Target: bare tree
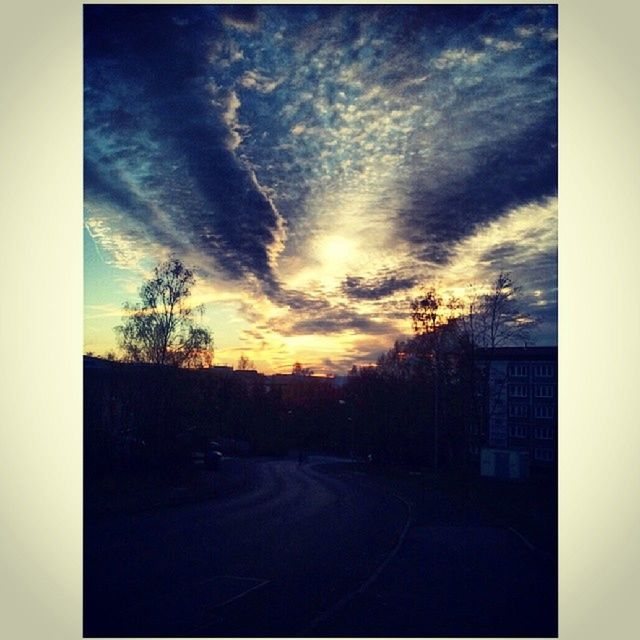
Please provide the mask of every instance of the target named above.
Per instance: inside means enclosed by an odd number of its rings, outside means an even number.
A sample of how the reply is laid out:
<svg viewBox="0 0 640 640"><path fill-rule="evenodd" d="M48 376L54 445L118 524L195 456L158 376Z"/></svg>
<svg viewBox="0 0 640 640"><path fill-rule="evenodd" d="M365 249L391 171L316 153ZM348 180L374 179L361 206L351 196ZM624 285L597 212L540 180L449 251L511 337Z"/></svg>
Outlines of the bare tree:
<svg viewBox="0 0 640 640"><path fill-rule="evenodd" d="M180 260L173 258L155 267L153 277L144 282L140 290L141 302L134 304L125 303L124 308L126 313L123 324L115 328L126 361L194 367L211 365L212 357L212 337L209 330L197 324L194 319L194 312L198 311L202 312L202 308L195 309L186 303L196 282L193 270L185 267Z"/></svg>
<svg viewBox="0 0 640 640"><path fill-rule="evenodd" d="M239 359L237 365L237 369L243 371L256 369L254 363L246 355L242 354Z"/></svg>
<svg viewBox="0 0 640 640"><path fill-rule="evenodd" d="M482 426L486 434L496 410L496 404L509 377L495 383L494 401L490 403L490 381L496 349L506 346L525 345L531 341L531 330L535 325L535 320L521 310L518 299L521 288L515 285L509 272L500 272L492 284L489 292L479 296L474 286L469 297L468 311L461 319L465 341L468 347L469 368L468 376L471 386L471 422ZM482 358L478 362L476 354L476 348L482 348ZM477 391L481 392L478 398Z"/></svg>
<svg viewBox="0 0 640 640"><path fill-rule="evenodd" d="M533 319L521 311L518 304L518 294L522 288L515 286L509 273L501 272L492 284L492 289L480 299L476 305L474 335L476 345L491 349L515 343L528 343L531 338L531 330L534 325ZM470 311L472 327L474 320L474 310L472 305Z"/></svg>

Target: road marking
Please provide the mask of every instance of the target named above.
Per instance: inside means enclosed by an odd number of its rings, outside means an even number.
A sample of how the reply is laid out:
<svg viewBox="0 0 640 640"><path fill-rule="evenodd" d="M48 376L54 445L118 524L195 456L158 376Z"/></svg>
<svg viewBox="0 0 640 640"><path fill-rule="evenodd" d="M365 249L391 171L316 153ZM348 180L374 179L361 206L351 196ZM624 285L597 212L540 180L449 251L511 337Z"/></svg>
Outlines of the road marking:
<svg viewBox="0 0 640 640"><path fill-rule="evenodd" d="M214 604L212 608L220 608L225 606L245 596L249 593L271 582L270 580L263 579L249 578L233 576L219 576L244 581L249 581L256 582L257 584L226 600L222 602Z"/></svg>
<svg viewBox="0 0 640 640"><path fill-rule="evenodd" d="M189 633L193 634L210 627L219 619L219 611L224 607L246 596L251 592L269 584L272 580L237 576L221 575L201 582L199 585L214 581L221 578L225 578L233 580L249 582L255 582L256 584L221 602L215 603L205 608L202 613L203 617L208 616L205 622L200 623L196 626L190 628Z"/></svg>
<svg viewBox="0 0 640 640"><path fill-rule="evenodd" d="M522 534L512 527L509 527L509 530L513 533L532 551L536 551L536 549L532 543L525 538Z"/></svg>
<svg viewBox="0 0 640 640"><path fill-rule="evenodd" d="M513 527L509 527L509 530L517 536L529 549L529 550L546 558L552 558L553 554L546 550L535 547L532 543Z"/></svg>
<svg viewBox="0 0 640 640"><path fill-rule="evenodd" d="M412 522L412 506L408 501L398 494L389 492L385 492L402 502L408 508L408 515L405 524L396 544L390 553L369 577L366 581L361 584L357 589L345 596L325 611L321 613L307 625L300 636L309 636L313 630L323 622L335 614L357 596L365 591L371 586L397 554L402 546Z"/></svg>

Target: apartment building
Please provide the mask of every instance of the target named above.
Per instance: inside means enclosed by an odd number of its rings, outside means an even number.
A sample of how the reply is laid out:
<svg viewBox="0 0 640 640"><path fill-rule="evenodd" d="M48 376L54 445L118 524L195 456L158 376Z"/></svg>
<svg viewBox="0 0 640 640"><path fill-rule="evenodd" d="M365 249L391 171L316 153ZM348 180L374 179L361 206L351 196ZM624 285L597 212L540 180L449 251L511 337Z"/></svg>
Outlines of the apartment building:
<svg viewBox="0 0 640 640"><path fill-rule="evenodd" d="M539 468L552 467L557 463L558 441L558 422L557 347L508 347L489 350L479 350L478 359L488 373L488 395L486 404L488 433L486 445L493 449L527 452L531 466Z"/></svg>

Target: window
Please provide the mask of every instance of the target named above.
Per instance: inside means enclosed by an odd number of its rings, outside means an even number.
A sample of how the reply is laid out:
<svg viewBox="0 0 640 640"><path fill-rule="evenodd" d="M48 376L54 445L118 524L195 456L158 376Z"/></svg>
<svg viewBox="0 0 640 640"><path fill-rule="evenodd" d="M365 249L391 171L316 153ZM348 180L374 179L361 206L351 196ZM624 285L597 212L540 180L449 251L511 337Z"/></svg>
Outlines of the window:
<svg viewBox="0 0 640 640"><path fill-rule="evenodd" d="M549 398L553 397L553 385L536 385L535 390L535 396L543 398Z"/></svg>
<svg viewBox="0 0 640 640"><path fill-rule="evenodd" d="M554 369L553 365L549 364L542 364L538 365L535 365L534 370L534 375L537 377L552 377L553 375Z"/></svg>
<svg viewBox="0 0 640 640"><path fill-rule="evenodd" d="M511 377L527 377L527 365L518 364L518 365L513 364L508 366L508 375Z"/></svg>
<svg viewBox="0 0 640 640"><path fill-rule="evenodd" d="M524 418L528 417L528 406L519 404L509 404L509 417Z"/></svg>
<svg viewBox="0 0 640 640"><path fill-rule="evenodd" d="M509 397L527 397L527 385L509 385Z"/></svg>
<svg viewBox="0 0 640 640"><path fill-rule="evenodd" d="M554 418L554 407L547 405L536 405L534 408L534 414L535 418L543 419Z"/></svg>
<svg viewBox="0 0 640 640"><path fill-rule="evenodd" d="M509 432L510 437L523 438L527 438L527 430L526 426L522 425L511 425Z"/></svg>
<svg viewBox="0 0 640 640"><path fill-rule="evenodd" d="M534 456L535 460L549 462L553 460L553 451L550 449L536 448L534 452Z"/></svg>
<svg viewBox="0 0 640 640"><path fill-rule="evenodd" d="M534 432L534 438L539 439L552 440L554 435L554 429L549 427L535 427Z"/></svg>

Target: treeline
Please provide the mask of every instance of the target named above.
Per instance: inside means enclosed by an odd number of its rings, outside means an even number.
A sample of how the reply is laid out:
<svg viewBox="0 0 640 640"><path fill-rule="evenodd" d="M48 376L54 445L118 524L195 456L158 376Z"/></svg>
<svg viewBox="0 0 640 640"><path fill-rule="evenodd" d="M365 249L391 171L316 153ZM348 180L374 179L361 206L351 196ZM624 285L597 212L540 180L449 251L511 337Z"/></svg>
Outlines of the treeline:
<svg viewBox="0 0 640 640"><path fill-rule="evenodd" d="M475 458L484 433L484 408L481 379L474 362L473 350L453 330L453 325L436 328L436 335L418 336L405 342L396 342L393 349L379 359L376 366L353 368L345 388L346 402L352 409L360 454L368 450L374 461L386 464L462 467ZM441 343L435 349L430 343L434 338Z"/></svg>
<svg viewBox="0 0 640 640"><path fill-rule="evenodd" d="M295 451L320 452L369 458L380 463L431 464L437 445L441 464L462 464L469 446L467 426L474 406L470 403L471 381L464 376L468 363L461 352L454 357L451 353L436 367L418 338L397 345L373 367L354 368L343 386L337 387L332 379L309 376L282 376L278 381L250 372L219 374L212 369L185 369L168 366L105 362L99 367L86 369L84 384L85 471L88 475L152 469L176 470L189 466L194 451L202 451L211 440L239 443L223 453L248 450L255 455L287 455ZM439 429L439 444L434 440L435 429Z"/></svg>
<svg viewBox="0 0 640 640"><path fill-rule="evenodd" d="M376 366L353 367L344 386L337 387L332 380L313 377L299 365L294 366L293 375L268 378L247 369L248 363L228 375L210 369L184 368L184 361L172 362L171 353L200 353L199 349L188 350L188 338L195 330L190 316L186 316L185 342L175 341L180 346L170 350L171 334L160 330L172 325L173 317L159 310L152 331L140 331L137 352L130 343L129 355L150 350L159 357L107 363L84 371L85 470L89 475L129 468L178 469L189 464L192 451L202 450L211 439L242 443L255 455L286 455L293 450L318 451L357 456L381 463L463 466L476 455L487 427L487 381L475 359L479 346L489 351L505 344L527 343L531 320L518 311L516 289L508 274L499 274L489 292L467 298L466 308L456 299L443 300L433 288L412 302L411 313L415 335L380 357ZM173 262L160 275L165 281L172 269L183 279L186 274ZM135 322L159 306L152 300L145 311L135 316Z"/></svg>
<svg viewBox="0 0 640 640"><path fill-rule="evenodd" d="M477 459L478 452L485 440L491 408L487 402L489 390L488 365L495 349L507 345L531 344L531 331L535 321L519 309L518 290L508 273L501 272L484 294L471 286L464 300L442 297L434 287L429 289L410 303L414 337L403 342L396 342L393 348L379 358L376 367L353 367L346 390L347 403L353 407L354 433L360 434L357 443L371 450L374 460L391 463L459 467ZM484 367L476 360L480 348L483 353Z"/></svg>
<svg viewBox="0 0 640 640"><path fill-rule="evenodd" d="M300 377L283 386L268 385L265 377L258 374L244 378L236 375L218 375L211 369L186 369L157 365L140 365L115 362L84 370L84 429L85 473L91 474L154 469L178 470L189 465L193 451L202 451L211 440L228 442L225 453L250 451L254 455L285 455L297 449L345 452L348 444L344 426L346 417L340 391L332 387L330 379Z"/></svg>

